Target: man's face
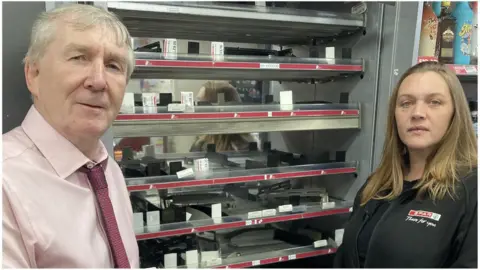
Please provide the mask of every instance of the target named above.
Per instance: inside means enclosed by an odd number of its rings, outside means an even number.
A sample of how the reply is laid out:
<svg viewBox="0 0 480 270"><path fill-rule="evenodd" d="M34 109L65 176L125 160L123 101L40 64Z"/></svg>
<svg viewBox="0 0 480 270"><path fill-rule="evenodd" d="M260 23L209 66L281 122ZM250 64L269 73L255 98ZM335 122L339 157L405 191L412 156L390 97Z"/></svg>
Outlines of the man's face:
<svg viewBox="0 0 480 270"><path fill-rule="evenodd" d="M454 111L453 101L448 86L442 77L434 72L427 72L423 73L416 73L408 76L402 83L399 89L396 104L395 115L398 132L400 138L410 151L429 151L444 137L452 119Z"/></svg>
<svg viewBox="0 0 480 270"><path fill-rule="evenodd" d="M96 27L83 31L74 30L69 24L58 22L54 40L50 43L41 59L33 65L26 65L25 72L29 89L36 98L35 104L37 108L51 125L59 132L68 138L93 138L98 139L109 127L119 112L123 99L127 81L127 60L128 50L126 46L119 47L115 39L115 35L103 27Z"/></svg>

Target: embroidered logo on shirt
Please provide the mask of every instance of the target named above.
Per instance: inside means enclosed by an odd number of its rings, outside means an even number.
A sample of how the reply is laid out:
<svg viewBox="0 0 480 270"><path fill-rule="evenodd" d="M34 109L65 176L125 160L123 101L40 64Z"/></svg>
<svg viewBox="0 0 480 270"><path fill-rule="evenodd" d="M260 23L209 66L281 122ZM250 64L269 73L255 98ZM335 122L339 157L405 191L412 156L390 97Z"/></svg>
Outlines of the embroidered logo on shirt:
<svg viewBox="0 0 480 270"><path fill-rule="evenodd" d="M416 223L425 224L427 228L428 227L436 227L437 224L427 220L428 219L429 219L433 221L439 221L441 217L441 214L436 213L427 211L419 210L410 210L407 216L406 221L408 221Z"/></svg>
<svg viewBox="0 0 480 270"><path fill-rule="evenodd" d="M416 217L420 217L427 218L437 221L439 221L441 217L441 215L439 214L427 211L417 210L410 210L408 216Z"/></svg>

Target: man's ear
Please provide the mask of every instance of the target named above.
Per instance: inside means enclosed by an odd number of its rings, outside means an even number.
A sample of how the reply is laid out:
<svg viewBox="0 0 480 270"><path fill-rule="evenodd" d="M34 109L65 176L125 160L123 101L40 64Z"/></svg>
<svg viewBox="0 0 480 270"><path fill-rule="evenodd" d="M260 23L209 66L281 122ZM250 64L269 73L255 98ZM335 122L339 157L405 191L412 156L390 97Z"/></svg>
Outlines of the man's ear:
<svg viewBox="0 0 480 270"><path fill-rule="evenodd" d="M24 70L27 87L33 96L38 96L39 83L38 82L39 73L38 64L37 62L31 62L29 58L25 58L24 65Z"/></svg>

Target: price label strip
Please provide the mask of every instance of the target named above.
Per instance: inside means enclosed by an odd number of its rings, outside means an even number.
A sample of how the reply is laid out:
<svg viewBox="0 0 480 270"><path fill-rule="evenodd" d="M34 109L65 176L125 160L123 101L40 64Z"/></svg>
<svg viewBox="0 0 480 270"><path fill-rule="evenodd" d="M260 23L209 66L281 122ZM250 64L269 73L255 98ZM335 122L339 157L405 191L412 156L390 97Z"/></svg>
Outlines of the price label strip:
<svg viewBox="0 0 480 270"><path fill-rule="evenodd" d="M475 66L471 65L468 65L464 66L465 71L467 75L477 75L477 68Z"/></svg>
<svg viewBox="0 0 480 270"><path fill-rule="evenodd" d="M276 63L260 63L260 68L263 69L278 69L280 68L280 64Z"/></svg>

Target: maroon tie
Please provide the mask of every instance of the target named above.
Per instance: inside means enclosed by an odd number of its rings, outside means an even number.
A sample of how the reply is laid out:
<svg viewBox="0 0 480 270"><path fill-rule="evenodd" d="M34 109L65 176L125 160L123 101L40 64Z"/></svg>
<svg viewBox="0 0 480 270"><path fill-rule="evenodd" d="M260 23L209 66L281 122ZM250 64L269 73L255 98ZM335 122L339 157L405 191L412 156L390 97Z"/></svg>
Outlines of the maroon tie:
<svg viewBox="0 0 480 270"><path fill-rule="evenodd" d="M108 186L102 166L98 164L91 169L87 168L87 175L97 199L99 205L101 210L102 217L110 247L112 251L115 265L115 268L130 268L128 259L118 227L113 208L108 192Z"/></svg>

